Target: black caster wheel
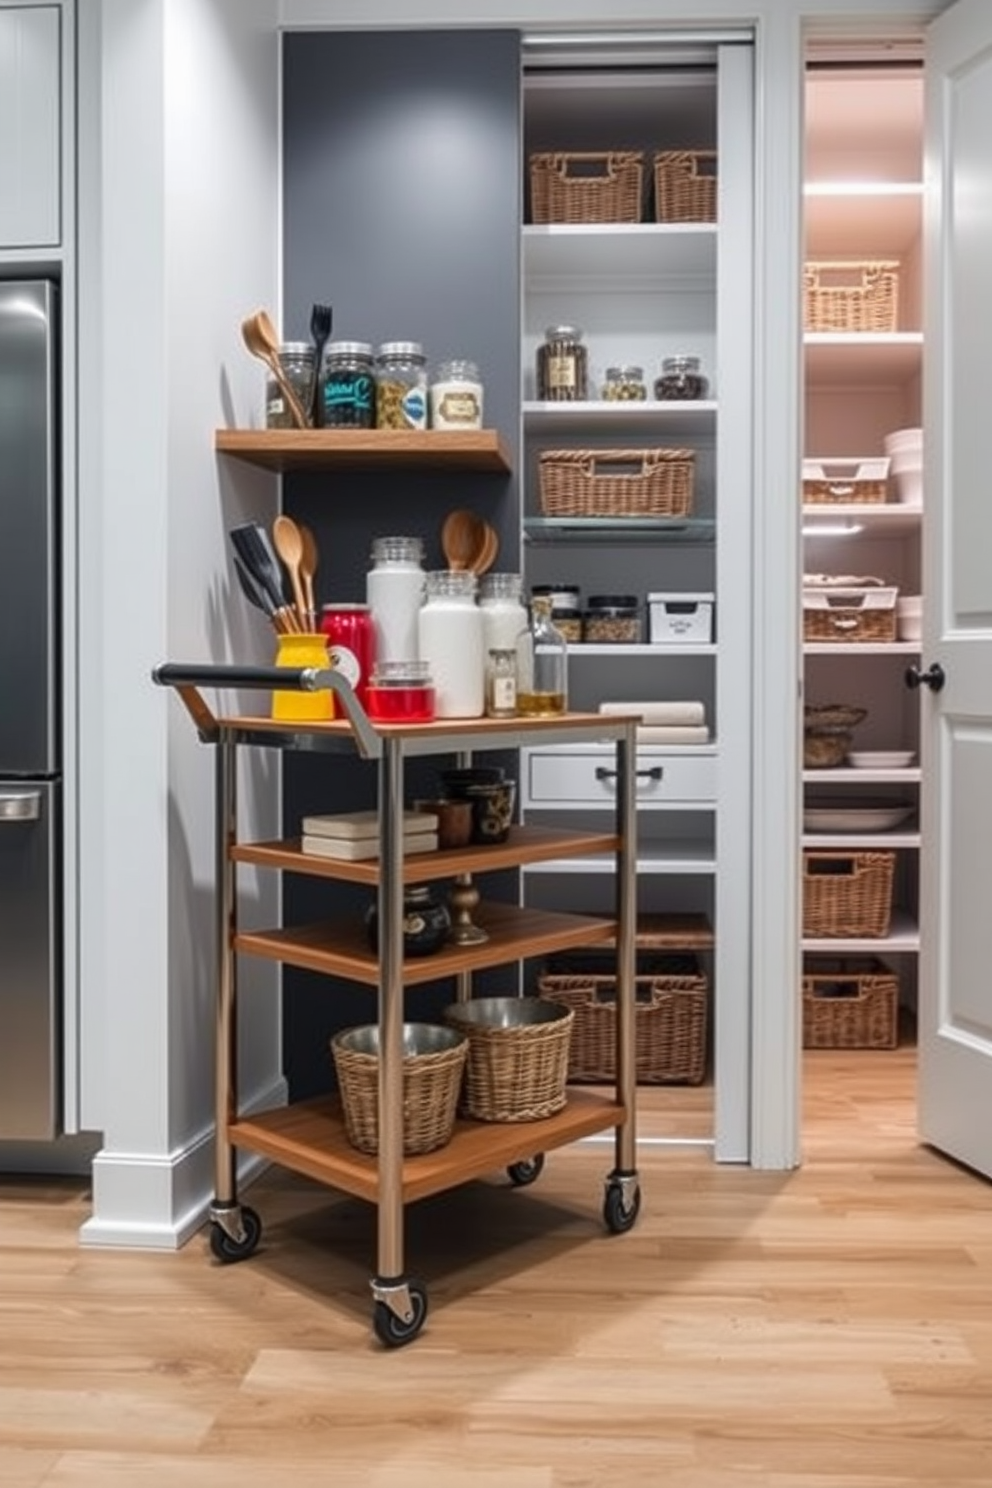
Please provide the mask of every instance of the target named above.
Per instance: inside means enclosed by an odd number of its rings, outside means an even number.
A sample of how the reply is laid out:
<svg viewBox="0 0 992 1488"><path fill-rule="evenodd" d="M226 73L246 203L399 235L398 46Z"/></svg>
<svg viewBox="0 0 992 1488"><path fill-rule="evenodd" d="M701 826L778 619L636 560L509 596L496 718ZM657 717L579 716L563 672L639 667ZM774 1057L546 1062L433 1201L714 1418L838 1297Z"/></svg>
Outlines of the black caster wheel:
<svg viewBox="0 0 992 1488"><path fill-rule="evenodd" d="M408 1288L413 1316L407 1321L400 1319L384 1301L376 1300L373 1309L373 1326L376 1337L386 1347L399 1348L413 1341L419 1333L427 1317L428 1301L426 1289L418 1283L409 1283Z"/></svg>
<svg viewBox="0 0 992 1488"><path fill-rule="evenodd" d="M545 1160L544 1153L538 1153L534 1157L516 1162L507 1167L507 1174L512 1184L519 1187L527 1186L536 1181L543 1171Z"/></svg>
<svg viewBox="0 0 992 1488"><path fill-rule="evenodd" d="M215 1258L222 1263L228 1264L246 1259L254 1253L261 1239L262 1227L259 1215L250 1207L242 1205L240 1213L245 1237L239 1241L233 1239L216 1220L210 1226L209 1241L211 1250Z"/></svg>
<svg viewBox="0 0 992 1488"><path fill-rule="evenodd" d="M641 1205L641 1192L639 1186L635 1186L629 1193L629 1197L625 1203L623 1186L619 1184L610 1184L606 1189L603 1212L603 1216L606 1227L612 1234L622 1234L632 1229L637 1220Z"/></svg>

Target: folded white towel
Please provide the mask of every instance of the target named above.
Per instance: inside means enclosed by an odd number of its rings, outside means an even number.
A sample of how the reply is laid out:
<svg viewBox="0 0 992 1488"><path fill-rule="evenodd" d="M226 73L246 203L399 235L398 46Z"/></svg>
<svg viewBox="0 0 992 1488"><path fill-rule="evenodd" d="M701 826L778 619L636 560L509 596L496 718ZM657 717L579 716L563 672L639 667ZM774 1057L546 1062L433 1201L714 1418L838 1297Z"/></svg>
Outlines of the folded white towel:
<svg viewBox="0 0 992 1488"><path fill-rule="evenodd" d="M699 744L708 743L710 739L710 730L704 725L675 725L661 726L647 725L637 727L636 736L638 744Z"/></svg>
<svg viewBox="0 0 992 1488"><path fill-rule="evenodd" d="M605 715L637 715L645 725L705 725L705 705L700 701L636 701L632 702L604 702L599 705L599 712Z"/></svg>

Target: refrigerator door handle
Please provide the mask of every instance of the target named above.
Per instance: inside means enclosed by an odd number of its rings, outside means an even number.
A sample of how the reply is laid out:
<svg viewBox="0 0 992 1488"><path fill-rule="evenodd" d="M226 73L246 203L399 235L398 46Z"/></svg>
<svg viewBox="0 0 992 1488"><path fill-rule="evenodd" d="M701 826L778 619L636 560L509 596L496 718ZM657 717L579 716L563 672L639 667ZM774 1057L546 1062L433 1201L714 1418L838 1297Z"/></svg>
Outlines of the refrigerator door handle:
<svg viewBox="0 0 992 1488"><path fill-rule="evenodd" d="M0 791L0 823L19 821L35 821L40 819L42 795L40 791Z"/></svg>

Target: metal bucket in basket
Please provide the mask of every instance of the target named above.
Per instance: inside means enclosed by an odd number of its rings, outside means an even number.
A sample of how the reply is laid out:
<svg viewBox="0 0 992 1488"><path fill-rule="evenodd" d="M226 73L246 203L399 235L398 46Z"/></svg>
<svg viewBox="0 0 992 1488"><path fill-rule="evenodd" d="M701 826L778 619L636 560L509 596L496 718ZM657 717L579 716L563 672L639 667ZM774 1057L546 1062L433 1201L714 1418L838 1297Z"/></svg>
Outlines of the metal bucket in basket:
<svg viewBox="0 0 992 1488"><path fill-rule="evenodd" d="M495 997L474 999L445 1008L444 1019L469 1039L462 1108L465 1114L479 1120L506 1123L544 1119L565 1106L570 1035L574 1016L572 1010L534 997Z"/></svg>
<svg viewBox="0 0 992 1488"><path fill-rule="evenodd" d="M455 1028L421 1023L403 1024L402 1098L404 1139L403 1150L408 1155L430 1152L445 1145L451 1137L468 1049L467 1037ZM364 1153L378 1152L378 1102L379 1026L365 1025L341 1031L330 1040L339 1085L348 1142Z"/></svg>

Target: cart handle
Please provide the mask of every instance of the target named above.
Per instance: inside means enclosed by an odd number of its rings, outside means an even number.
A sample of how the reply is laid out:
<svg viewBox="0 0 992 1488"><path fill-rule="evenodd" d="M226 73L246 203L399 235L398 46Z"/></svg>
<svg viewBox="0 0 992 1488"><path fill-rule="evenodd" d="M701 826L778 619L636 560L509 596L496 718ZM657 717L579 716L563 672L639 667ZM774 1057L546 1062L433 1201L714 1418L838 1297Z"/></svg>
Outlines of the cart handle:
<svg viewBox="0 0 992 1488"><path fill-rule="evenodd" d="M219 736L219 726L216 718L198 690L199 684L219 688L242 688L264 690L330 691L338 696L356 738L360 754L367 759L381 756L381 740L372 727L350 684L341 672L332 668L294 668L194 663L164 663L152 669L152 679L157 685L175 688L191 716L203 742L216 743Z"/></svg>

